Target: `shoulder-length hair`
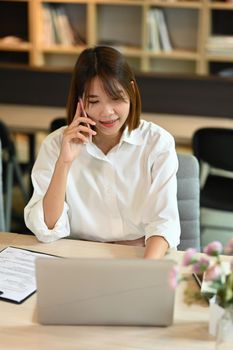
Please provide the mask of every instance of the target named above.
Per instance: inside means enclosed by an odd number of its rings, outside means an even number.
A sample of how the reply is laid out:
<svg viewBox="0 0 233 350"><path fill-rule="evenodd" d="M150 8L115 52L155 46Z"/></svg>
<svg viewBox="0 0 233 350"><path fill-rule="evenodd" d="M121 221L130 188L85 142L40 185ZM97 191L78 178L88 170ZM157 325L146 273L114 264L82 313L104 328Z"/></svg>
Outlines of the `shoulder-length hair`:
<svg viewBox="0 0 233 350"><path fill-rule="evenodd" d="M130 100L130 108L128 117L125 124L128 126L129 132L138 127L140 122L141 106L141 99L139 90L133 72L123 55L115 49L107 46L97 46L97 47L85 49L78 58L74 68L67 104L67 116L68 125L71 123L75 115L76 110L79 97L83 97L86 103L85 97L89 92L92 80L96 77L100 79L107 94L112 97L122 99L122 93L119 89L119 84L121 85L128 96Z"/></svg>

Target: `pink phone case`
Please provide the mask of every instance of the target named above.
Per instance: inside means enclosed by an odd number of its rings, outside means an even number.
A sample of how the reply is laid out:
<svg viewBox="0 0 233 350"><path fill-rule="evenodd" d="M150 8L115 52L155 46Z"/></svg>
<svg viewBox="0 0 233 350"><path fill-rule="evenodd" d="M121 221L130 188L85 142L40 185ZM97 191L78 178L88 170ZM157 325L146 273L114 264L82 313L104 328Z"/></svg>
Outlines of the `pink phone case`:
<svg viewBox="0 0 233 350"><path fill-rule="evenodd" d="M79 104L80 102L81 111L83 115L83 116L87 118L87 116L86 112L84 108L83 101L81 97L79 97ZM89 141L92 142L92 135L89 136ZM87 127L91 129L90 125L88 124L90 123L86 123Z"/></svg>

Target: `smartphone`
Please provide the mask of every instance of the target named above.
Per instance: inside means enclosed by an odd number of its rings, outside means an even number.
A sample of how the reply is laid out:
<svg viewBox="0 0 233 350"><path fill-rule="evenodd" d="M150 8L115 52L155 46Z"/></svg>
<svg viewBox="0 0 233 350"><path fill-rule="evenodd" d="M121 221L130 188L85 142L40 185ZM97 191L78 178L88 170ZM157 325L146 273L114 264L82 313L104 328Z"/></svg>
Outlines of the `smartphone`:
<svg viewBox="0 0 233 350"><path fill-rule="evenodd" d="M79 97L79 101L82 115L86 118L87 118L87 114L84 108L84 106L83 101L81 97ZM92 135L89 135L89 141L92 142ZM89 123L86 123L87 127L91 129L91 125L90 127Z"/></svg>

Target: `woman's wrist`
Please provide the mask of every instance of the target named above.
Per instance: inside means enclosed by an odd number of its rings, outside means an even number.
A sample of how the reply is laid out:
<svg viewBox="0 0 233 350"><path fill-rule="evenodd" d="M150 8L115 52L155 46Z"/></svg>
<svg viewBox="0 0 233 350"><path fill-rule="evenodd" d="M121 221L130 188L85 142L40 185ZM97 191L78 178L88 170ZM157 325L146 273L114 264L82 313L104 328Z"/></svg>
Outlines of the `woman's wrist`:
<svg viewBox="0 0 233 350"><path fill-rule="evenodd" d="M60 169L63 171L67 171L68 172L72 164L72 161L65 161L62 159L63 158L59 156L55 165L55 168Z"/></svg>
<svg viewBox="0 0 233 350"><path fill-rule="evenodd" d="M169 247L168 243L164 237L160 236L152 236L146 240L146 246L144 256L145 259L159 259L163 258L167 251Z"/></svg>

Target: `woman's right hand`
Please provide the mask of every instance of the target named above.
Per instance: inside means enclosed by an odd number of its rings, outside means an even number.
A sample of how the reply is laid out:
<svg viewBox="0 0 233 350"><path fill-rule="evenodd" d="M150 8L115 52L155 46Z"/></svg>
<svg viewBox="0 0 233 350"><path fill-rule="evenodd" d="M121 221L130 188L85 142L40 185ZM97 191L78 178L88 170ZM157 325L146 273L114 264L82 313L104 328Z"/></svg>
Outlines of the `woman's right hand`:
<svg viewBox="0 0 233 350"><path fill-rule="evenodd" d="M78 155L81 149L81 145L85 143L89 142L89 138L94 135L96 135L96 131L92 130L88 125L89 124L93 126L96 124L91 118L83 116L81 112L80 104L78 101L76 112L74 118L72 122L69 126L64 129L64 131L61 149L59 157L59 161L64 163L71 164Z"/></svg>

